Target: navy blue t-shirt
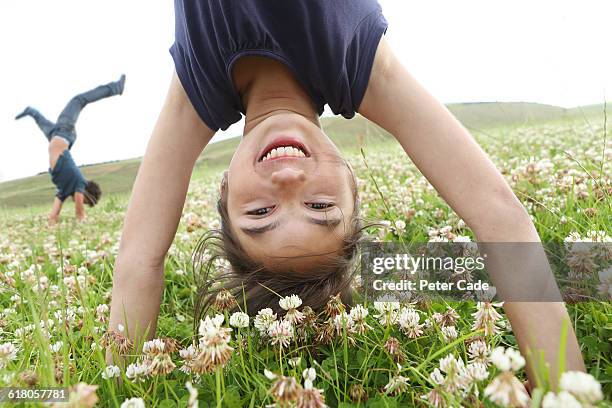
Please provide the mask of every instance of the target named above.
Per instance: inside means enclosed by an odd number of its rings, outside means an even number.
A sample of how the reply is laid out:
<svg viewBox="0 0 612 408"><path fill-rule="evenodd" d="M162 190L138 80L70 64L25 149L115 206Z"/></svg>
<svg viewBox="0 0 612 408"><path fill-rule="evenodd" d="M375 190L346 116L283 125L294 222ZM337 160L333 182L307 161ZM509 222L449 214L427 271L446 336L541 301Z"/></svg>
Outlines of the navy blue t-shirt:
<svg viewBox="0 0 612 408"><path fill-rule="evenodd" d="M359 106L366 90L377 46L388 25L376 0L175 0L175 41L170 49L178 76L192 104L205 124L213 130L223 129L240 120L245 109L232 81L232 66L240 57L249 55L268 56L285 64L309 94L320 115L327 103L334 113L349 118L353 117Z"/></svg>
<svg viewBox="0 0 612 408"><path fill-rule="evenodd" d="M71 155L69 150L64 150L58 158L56 163L53 169L49 169L52 178L52 182L56 185L57 189L56 196L62 201L71 196L76 192L84 192L87 184L87 180L83 176L79 169L76 165Z"/></svg>

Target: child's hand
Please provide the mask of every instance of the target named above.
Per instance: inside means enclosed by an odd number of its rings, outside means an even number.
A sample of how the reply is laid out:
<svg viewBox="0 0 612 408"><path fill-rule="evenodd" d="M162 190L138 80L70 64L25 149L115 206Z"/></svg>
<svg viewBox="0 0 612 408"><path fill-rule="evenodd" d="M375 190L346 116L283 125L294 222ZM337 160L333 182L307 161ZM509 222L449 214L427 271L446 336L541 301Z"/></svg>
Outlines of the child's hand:
<svg viewBox="0 0 612 408"><path fill-rule="evenodd" d="M59 216L57 215L49 215L48 218L48 222L49 226L55 226L59 221Z"/></svg>

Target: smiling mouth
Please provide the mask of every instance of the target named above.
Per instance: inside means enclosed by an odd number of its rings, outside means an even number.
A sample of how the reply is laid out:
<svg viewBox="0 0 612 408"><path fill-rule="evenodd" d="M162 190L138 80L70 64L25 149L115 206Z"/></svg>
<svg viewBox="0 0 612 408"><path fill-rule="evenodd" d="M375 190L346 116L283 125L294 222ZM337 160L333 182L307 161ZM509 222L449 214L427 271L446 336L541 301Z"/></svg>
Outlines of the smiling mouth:
<svg viewBox="0 0 612 408"><path fill-rule="evenodd" d="M278 159L291 158L306 158L310 156L304 145L300 142L292 140L285 140L287 139L274 142L269 145L260 156L258 162L265 162Z"/></svg>

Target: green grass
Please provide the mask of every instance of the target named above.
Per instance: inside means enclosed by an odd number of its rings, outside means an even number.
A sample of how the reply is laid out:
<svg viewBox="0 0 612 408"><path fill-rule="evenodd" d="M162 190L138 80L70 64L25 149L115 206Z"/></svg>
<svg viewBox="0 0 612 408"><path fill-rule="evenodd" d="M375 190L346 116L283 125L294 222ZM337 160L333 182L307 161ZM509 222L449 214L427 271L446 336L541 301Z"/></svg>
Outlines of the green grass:
<svg viewBox="0 0 612 408"><path fill-rule="evenodd" d="M33 207L24 207L17 192L23 190L26 197L44 196L47 179L29 179L3 184L0 196L14 199L0 214L0 345L9 342L17 348L16 358L3 363L0 356L0 386L23 386L36 375L38 385L71 385L81 382L97 385L101 406L118 406L125 398L138 397L154 407L185 406L188 396L185 383L190 380L199 391L200 406L261 407L273 403L272 382L264 376L264 369L291 377L303 385L302 370L313 366L318 374L313 385L322 391L328 405L345 407L428 406L421 396L437 388L449 406L497 406L483 394L500 371L490 366L487 378L474 384L466 396L435 385L429 376L446 356L468 363L468 340L479 336L490 349L497 346L517 348L515 337L508 326L488 336L473 328L476 306L470 302L437 302L418 304L415 308L421 323L452 306L459 316L453 325L458 333L456 339L444 339L441 324L433 324L415 339L406 336L397 325L382 324L373 316L376 312L369 301L367 322L372 328L360 335L341 328L328 344L317 344L309 328L299 343L292 342L282 352L253 327L232 331L229 345L235 349L224 369L198 376L178 371L147 377L144 382L134 382L121 370L122 381L101 378L105 367L103 351L99 347L107 325L108 312L96 312L97 306L109 304L113 268L129 192L127 185L135 173L138 161L127 161L85 168L85 172L95 172L111 191L98 206L89 211L87 223L76 224L70 207L64 212L64 221L57 227L46 226L47 200ZM592 237L595 230L609 237L612 214L610 203L610 134L606 135L608 152L604 154L604 129L595 107L589 115L546 108L542 115L525 120L524 110L517 105L512 123L469 124L477 141L483 146L528 210L543 241L561 241L567 237ZM361 182L359 188L363 216L369 221L405 221L406 228L369 228L368 233L378 239L395 242L427 241L433 233L447 226L455 236L474 236L434 191L388 135L361 120L326 119L325 129L343 150ZM165 288L156 336L174 338L183 348L199 340L193 330L197 277L192 274L190 256L202 234L218 222L214 205L221 171L225 168L236 142L231 140L209 146L199 162L192 181L179 230L167 257L165 268ZM587 302L568 306L588 371L601 385L607 399L612 393L612 305L608 302ZM383 344L392 337L398 339L403 354L401 369ZM405 379L408 387L396 396L384 391L385 386L398 375ZM350 391L361 385L369 398L367 403L355 403ZM170 358L179 368L185 361L172 351ZM143 361L138 349L129 356L129 362ZM498 115L499 106L487 106L491 115ZM598 280L597 269L584 279ZM542 398L547 386L533 394ZM320 315L319 325L324 325L327 315ZM522 380L526 375L521 369L515 374ZM293 366L290 360L300 356L300 362ZM368 167L358 149L362 147Z"/></svg>

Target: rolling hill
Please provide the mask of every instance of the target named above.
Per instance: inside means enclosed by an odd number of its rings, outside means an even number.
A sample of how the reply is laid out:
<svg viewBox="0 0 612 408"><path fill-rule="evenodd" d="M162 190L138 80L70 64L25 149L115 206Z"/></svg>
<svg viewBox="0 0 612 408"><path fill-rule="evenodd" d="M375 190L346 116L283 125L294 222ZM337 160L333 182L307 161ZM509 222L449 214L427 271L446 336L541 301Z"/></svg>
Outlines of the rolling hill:
<svg viewBox="0 0 612 408"><path fill-rule="evenodd" d="M484 102L480 103L460 103L447 105L448 109L472 132L498 127L518 126L543 122L570 120L597 120L603 118L603 105L591 105L568 109L550 105L520 102ZM388 133L360 116L349 120L339 117L322 118L322 123L326 132L342 151L355 151L362 147L375 148L382 143L394 143L394 139ZM16 208L50 203L55 191L47 173L29 177L0 183L0 208ZM105 194L129 194L139 166L140 158L83 166L82 171L86 178L95 180L101 184ZM240 139L236 137L208 145L199 159L194 174L194 179L213 170L219 170L227 166Z"/></svg>

